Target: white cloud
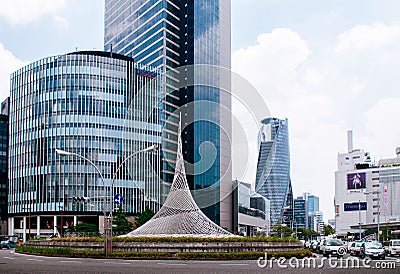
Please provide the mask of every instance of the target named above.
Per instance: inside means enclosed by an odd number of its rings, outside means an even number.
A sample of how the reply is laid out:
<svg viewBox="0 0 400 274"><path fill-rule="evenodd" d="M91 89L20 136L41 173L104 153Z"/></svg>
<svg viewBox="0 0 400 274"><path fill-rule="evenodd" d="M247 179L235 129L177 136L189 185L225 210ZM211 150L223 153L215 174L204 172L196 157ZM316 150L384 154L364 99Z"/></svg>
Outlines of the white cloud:
<svg viewBox="0 0 400 274"><path fill-rule="evenodd" d="M66 0L42 0L38 1L26 0L0 0L0 17L3 17L13 25L26 24L32 22L45 15L49 14L53 16L56 21L59 21L61 17L56 14L56 12L66 7ZM64 22L64 19L60 21Z"/></svg>
<svg viewBox="0 0 400 274"><path fill-rule="evenodd" d="M10 81L10 74L24 65L24 62L20 60L16 57L9 51L5 49L2 43L0 43L0 61L1 59L0 66L0 101L4 100L7 96L9 96L10 91L9 87Z"/></svg>
<svg viewBox="0 0 400 274"><path fill-rule="evenodd" d="M400 97L392 97L390 98L383 98L377 101L375 105L369 109L364 114L364 122L368 134L360 138L361 143L366 146L376 160L383 158L395 158L395 147L400 146L400 127L398 127L398 120L400 116Z"/></svg>
<svg viewBox="0 0 400 274"><path fill-rule="evenodd" d="M350 30L343 33L339 35L337 44L335 48L335 52L348 52L364 50L373 49L378 49L383 47L396 41L400 41L400 24L387 25L380 23L376 23L371 25L360 25L355 27Z"/></svg>
<svg viewBox="0 0 400 274"><path fill-rule="evenodd" d="M273 116L281 118L288 117L289 123L292 180L294 192L298 195L305 191L309 191L320 197L320 206L326 218L333 218L334 172L337 168L336 163L336 153L346 151L346 130L352 128L355 132L355 146L370 151L372 156L376 155L376 159L394 156L394 148L400 145L400 129L396 128L397 120L400 115L400 97L398 91L400 84L398 73L400 69L400 25L375 23L370 25L356 26L338 35L327 48L309 48L308 43L297 33L290 29L278 28L269 33L260 34L255 45L235 51L232 56L232 69L246 78L260 91ZM257 137L257 131L247 135Z"/></svg>

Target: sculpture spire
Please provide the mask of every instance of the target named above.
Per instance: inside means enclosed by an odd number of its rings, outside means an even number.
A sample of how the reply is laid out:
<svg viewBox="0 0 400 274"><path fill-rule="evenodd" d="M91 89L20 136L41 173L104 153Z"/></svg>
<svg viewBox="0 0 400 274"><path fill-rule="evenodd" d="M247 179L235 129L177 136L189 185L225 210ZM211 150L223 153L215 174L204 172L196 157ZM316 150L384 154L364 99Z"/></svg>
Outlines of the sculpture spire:
<svg viewBox="0 0 400 274"><path fill-rule="evenodd" d="M124 236L191 236L214 237L226 237L235 236L217 225L208 218L200 209L195 202L192 196L187 182L182 151L181 128L181 118L180 116L178 131L178 144L174 178L168 195L165 202L158 212L145 224Z"/></svg>

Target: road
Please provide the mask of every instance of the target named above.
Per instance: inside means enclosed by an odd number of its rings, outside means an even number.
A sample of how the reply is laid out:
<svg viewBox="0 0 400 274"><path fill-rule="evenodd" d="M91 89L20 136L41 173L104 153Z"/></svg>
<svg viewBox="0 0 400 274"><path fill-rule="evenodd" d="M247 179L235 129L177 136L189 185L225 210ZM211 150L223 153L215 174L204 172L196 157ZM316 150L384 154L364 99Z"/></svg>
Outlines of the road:
<svg viewBox="0 0 400 274"><path fill-rule="evenodd" d="M270 260L266 261L262 260L258 262L256 260L234 261L218 261L152 260L133 260L111 259L70 258L60 257L48 257L20 254L16 253L12 250L0 249L0 273L66 273L178 273L194 273L198 274L203 273L305 273L361 273L365 274L370 273L400 273L400 257L388 258L384 260L368 262L364 266L361 262L359 268L344 267L340 269L337 258L327 261L320 256L315 259L315 268L311 267L302 267L301 262L295 260L282 262L275 261L272 265ZM265 267L261 266L266 263ZM346 256L345 259L350 257Z"/></svg>

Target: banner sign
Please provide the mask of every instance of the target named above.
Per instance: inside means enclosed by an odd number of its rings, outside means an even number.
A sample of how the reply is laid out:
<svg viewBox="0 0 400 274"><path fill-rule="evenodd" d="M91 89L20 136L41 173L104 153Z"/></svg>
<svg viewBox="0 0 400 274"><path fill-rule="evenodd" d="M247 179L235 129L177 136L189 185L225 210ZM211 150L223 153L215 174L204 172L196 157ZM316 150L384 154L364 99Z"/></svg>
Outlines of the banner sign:
<svg viewBox="0 0 400 274"><path fill-rule="evenodd" d="M356 202L352 203L344 203L344 211L354 211L363 210L367 210L367 203L365 202Z"/></svg>
<svg viewBox="0 0 400 274"><path fill-rule="evenodd" d="M384 197L384 215L386 216L388 213L388 186L386 185L384 185L383 190L383 195L384 193L383 199Z"/></svg>

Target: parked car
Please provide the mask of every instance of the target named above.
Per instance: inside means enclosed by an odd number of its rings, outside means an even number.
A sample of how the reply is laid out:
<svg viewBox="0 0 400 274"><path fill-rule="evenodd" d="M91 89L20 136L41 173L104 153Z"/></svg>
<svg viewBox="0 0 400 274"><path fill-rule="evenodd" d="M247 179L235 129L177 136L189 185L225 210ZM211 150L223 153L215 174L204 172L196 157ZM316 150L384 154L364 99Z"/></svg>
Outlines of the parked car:
<svg viewBox="0 0 400 274"><path fill-rule="evenodd" d="M346 253L346 245L339 239L332 238L324 241L322 247L321 245L321 250L324 257L329 257L330 255L334 255L338 257L341 257L345 255Z"/></svg>
<svg viewBox="0 0 400 274"><path fill-rule="evenodd" d="M353 242L351 246L350 247L350 255L355 256L359 256L360 254L360 249L362 245L363 242Z"/></svg>
<svg viewBox="0 0 400 274"><path fill-rule="evenodd" d="M363 258L366 256L370 257L371 258L385 259L385 251L381 243L377 241L368 241L370 242L366 242L362 243L360 250L360 257Z"/></svg>
<svg viewBox="0 0 400 274"><path fill-rule="evenodd" d="M400 255L400 240L390 240L388 248L388 254L389 256Z"/></svg>

